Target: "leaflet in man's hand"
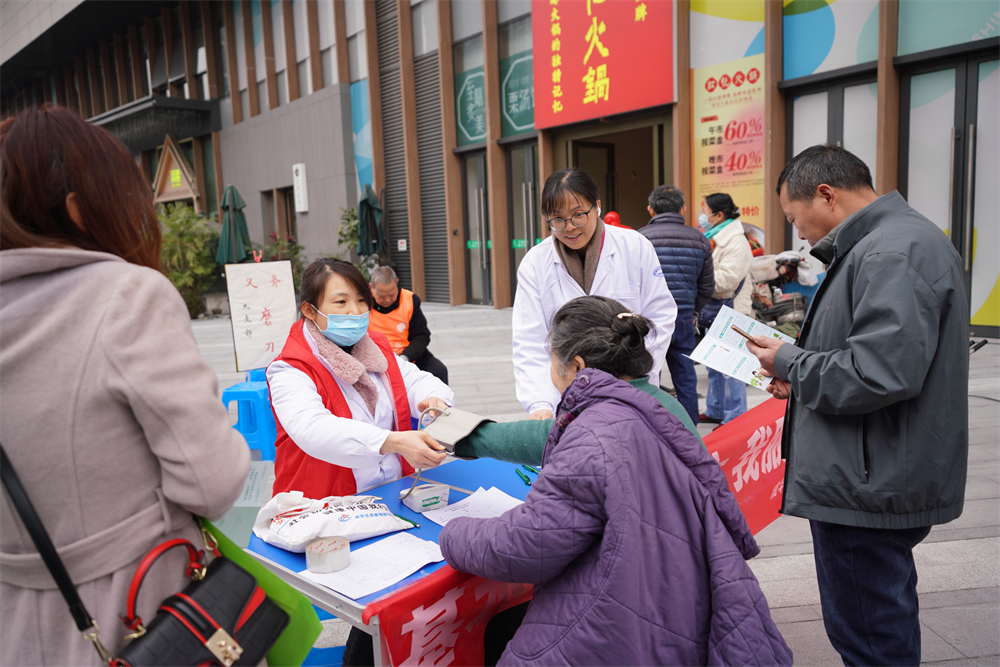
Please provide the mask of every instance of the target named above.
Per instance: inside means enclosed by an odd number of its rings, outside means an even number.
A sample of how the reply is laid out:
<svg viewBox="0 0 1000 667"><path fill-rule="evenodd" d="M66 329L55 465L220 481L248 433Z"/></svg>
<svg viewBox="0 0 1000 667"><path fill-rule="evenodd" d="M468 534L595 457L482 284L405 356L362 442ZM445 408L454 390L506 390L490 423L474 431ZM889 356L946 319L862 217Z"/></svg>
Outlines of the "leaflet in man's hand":
<svg viewBox="0 0 1000 667"><path fill-rule="evenodd" d="M750 317L737 312L728 306L723 306L706 335L689 357L693 360L757 388L763 389L769 385L772 378L760 374L760 365L758 359L746 349L746 339L730 327L734 325L752 336L763 335L794 344L794 339Z"/></svg>

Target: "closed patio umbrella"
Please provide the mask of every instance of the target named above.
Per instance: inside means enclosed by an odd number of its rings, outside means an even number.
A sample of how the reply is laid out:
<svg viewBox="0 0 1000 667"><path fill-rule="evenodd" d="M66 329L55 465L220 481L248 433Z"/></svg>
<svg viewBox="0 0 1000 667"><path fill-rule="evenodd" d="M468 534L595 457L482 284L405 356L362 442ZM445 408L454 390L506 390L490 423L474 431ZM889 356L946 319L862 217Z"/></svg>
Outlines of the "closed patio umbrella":
<svg viewBox="0 0 1000 667"><path fill-rule="evenodd" d="M371 185L366 183L363 187L362 195L358 210L358 240L357 251L360 256L367 256L377 253L382 254L388 252L388 244L382 224L383 209Z"/></svg>
<svg viewBox="0 0 1000 667"><path fill-rule="evenodd" d="M221 265L239 263L247 258L246 246L251 242L243 209L246 204L235 186L229 184L225 189L221 205L223 213L221 233L218 252L216 258L217 263Z"/></svg>

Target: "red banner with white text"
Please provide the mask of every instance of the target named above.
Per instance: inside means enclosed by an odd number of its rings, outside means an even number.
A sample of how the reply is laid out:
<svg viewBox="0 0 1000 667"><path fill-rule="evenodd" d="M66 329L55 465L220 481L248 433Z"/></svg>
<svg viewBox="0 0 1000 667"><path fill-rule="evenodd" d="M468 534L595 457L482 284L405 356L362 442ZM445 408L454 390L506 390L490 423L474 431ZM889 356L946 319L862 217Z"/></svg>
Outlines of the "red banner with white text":
<svg viewBox="0 0 1000 667"><path fill-rule="evenodd" d="M783 490L785 463L781 458L781 442L786 402L771 398L703 438L707 448L723 469L733 492L745 516L751 532L755 535L779 516Z"/></svg>

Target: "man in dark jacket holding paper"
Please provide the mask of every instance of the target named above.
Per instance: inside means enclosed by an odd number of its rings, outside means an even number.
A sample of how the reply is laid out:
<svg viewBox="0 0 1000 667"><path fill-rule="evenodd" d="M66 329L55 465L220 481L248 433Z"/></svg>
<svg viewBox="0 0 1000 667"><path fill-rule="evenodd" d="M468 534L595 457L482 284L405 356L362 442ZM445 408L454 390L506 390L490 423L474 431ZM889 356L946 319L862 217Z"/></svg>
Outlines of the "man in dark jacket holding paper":
<svg viewBox="0 0 1000 667"><path fill-rule="evenodd" d="M693 363L688 356L695 348L694 316L711 299L715 289L714 269L711 245L703 233L687 225L683 216L686 207L683 191L671 185L660 185L653 190L648 199L648 211L652 218L647 225L639 230L653 245L664 277L677 305L677 315L670 345L667 352L666 361L678 399L696 425L699 420L697 377Z"/></svg>
<svg viewBox="0 0 1000 667"><path fill-rule="evenodd" d="M927 536L931 526L955 520L963 509L968 449L968 308L961 259L947 237L932 222L907 205L897 191L877 197L866 164L843 148L819 145L805 150L786 165L778 180L779 200L786 218L813 247L811 253L829 266L794 346L760 337L747 347L760 359L763 369L777 377L768 389L775 397L788 399L782 445L786 466L782 513L810 519L825 627L832 643L848 665L919 664L921 647L913 547Z"/></svg>

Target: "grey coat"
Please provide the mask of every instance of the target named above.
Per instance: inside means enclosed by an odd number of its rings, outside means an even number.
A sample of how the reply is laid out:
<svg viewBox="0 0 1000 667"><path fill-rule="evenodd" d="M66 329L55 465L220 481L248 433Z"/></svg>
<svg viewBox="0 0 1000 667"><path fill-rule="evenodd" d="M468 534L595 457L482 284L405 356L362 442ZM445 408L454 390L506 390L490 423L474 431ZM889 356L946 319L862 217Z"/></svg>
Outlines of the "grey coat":
<svg viewBox="0 0 1000 667"><path fill-rule="evenodd" d="M783 437L783 458L787 458L782 513L821 521L882 529L900 529L945 523L959 517L963 508L968 452L968 309L961 258L943 232L893 192L878 199L841 225L829 256L819 256L831 264L806 316L797 346L781 346L774 361L777 375L791 383Z"/></svg>
<svg viewBox="0 0 1000 667"><path fill-rule="evenodd" d="M178 292L160 272L130 264L110 254L70 248L31 248L0 251L0 439L92 617L99 623L103 643L114 655L123 647L126 630L117 615L125 610L130 581L142 557L160 542L178 537L201 542L192 513L212 518L227 511L238 497L247 477L250 455L242 436L229 425L227 411L220 401L216 375L198 352L187 310ZM5 493L0 491L0 665L99 665L97 653L79 634L64 601ZM183 550L173 550L154 566L144 581L138 609L145 622L152 621L159 601L185 587Z"/></svg>

